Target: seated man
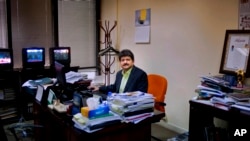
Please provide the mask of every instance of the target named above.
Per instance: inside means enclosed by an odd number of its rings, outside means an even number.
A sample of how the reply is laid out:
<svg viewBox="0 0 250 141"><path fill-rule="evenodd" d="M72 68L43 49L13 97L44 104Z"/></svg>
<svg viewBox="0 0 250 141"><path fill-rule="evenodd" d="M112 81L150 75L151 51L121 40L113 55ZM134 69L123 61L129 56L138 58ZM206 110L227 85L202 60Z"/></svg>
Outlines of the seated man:
<svg viewBox="0 0 250 141"><path fill-rule="evenodd" d="M94 91L100 91L106 93L111 92L120 93L138 91L147 92L148 85L147 74L143 70L139 68L134 65L134 57L133 53L129 50L127 49L123 49L119 54L119 59L122 70L118 71L116 75L116 79L114 83L114 84L107 86L103 86L99 87L95 86L89 86L88 88L93 90Z"/></svg>

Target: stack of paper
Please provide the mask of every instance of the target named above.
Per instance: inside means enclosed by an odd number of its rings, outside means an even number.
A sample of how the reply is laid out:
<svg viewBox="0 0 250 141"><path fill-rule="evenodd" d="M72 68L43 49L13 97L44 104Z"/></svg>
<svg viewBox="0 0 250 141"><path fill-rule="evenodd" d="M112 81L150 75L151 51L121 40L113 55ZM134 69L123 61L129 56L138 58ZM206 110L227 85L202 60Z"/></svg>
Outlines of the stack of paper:
<svg viewBox="0 0 250 141"><path fill-rule="evenodd" d="M138 115L146 113L151 113L153 112L154 102L154 97L150 94L141 92L137 91L139 92L128 93L124 93L114 94L112 98L113 99L110 104L110 109L114 112L124 117L126 117Z"/></svg>
<svg viewBox="0 0 250 141"><path fill-rule="evenodd" d="M205 98L209 98L215 96L220 97L224 97L226 93L232 92L233 91L230 86L230 83L228 81L224 80L222 76L201 76L201 84L197 86L196 90L194 91L198 93L200 97Z"/></svg>
<svg viewBox="0 0 250 141"><path fill-rule="evenodd" d="M65 74L66 78L66 82L72 84L79 81L84 79L84 77L81 73L70 71L69 72Z"/></svg>

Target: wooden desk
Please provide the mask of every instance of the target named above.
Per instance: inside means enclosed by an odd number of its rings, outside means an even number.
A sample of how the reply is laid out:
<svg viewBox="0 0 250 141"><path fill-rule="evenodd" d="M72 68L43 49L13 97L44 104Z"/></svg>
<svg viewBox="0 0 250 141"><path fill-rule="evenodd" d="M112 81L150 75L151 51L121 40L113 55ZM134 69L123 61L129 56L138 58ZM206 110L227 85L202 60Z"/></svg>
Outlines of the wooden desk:
<svg viewBox="0 0 250 141"><path fill-rule="evenodd" d="M92 133L88 133L84 131L74 128L74 124L71 119L73 118L64 114L60 114L55 111L48 109L47 107L35 102L34 105L34 115L35 121L34 119L35 124L43 125L44 129L37 132L36 136L36 140L45 141L53 141L57 140L64 141L78 141L82 140L87 141L151 141L151 123L157 122L166 115L160 111L155 111L155 115L142 121L137 124L127 123L120 123L106 127L101 130Z"/></svg>
<svg viewBox="0 0 250 141"><path fill-rule="evenodd" d="M198 100L191 100L189 101L190 105L189 126L189 141L206 141L204 134L205 132L205 127L209 127L214 125L214 117L227 121L228 125L228 132L230 140L231 141L249 141L250 139L250 113L244 112L234 108L228 108L224 106L218 105L213 104L208 101ZM234 134L237 129L241 130L242 129L246 129L248 133L243 136L234 136Z"/></svg>

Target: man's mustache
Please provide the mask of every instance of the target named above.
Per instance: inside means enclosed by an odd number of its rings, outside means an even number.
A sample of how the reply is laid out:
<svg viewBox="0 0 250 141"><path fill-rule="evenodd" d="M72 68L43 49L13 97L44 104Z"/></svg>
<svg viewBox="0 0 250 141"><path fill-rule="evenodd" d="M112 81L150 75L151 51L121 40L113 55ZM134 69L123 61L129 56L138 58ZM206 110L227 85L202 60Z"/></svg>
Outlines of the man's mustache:
<svg viewBox="0 0 250 141"><path fill-rule="evenodd" d="M122 65L125 66L130 65L126 63L124 64Z"/></svg>

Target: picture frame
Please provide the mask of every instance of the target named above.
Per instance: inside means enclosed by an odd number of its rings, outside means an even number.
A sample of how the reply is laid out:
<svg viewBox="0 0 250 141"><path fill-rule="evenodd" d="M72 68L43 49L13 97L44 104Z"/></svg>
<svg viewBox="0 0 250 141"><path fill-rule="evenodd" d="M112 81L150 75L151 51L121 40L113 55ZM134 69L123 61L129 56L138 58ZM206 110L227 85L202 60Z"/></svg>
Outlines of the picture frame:
<svg viewBox="0 0 250 141"><path fill-rule="evenodd" d="M250 42L250 30L226 30L224 43L222 55L221 59L220 70L219 72L223 74L231 75L235 75L237 74L236 71L241 70L243 70L245 77L249 77L250 75L250 62L249 58Z"/></svg>

